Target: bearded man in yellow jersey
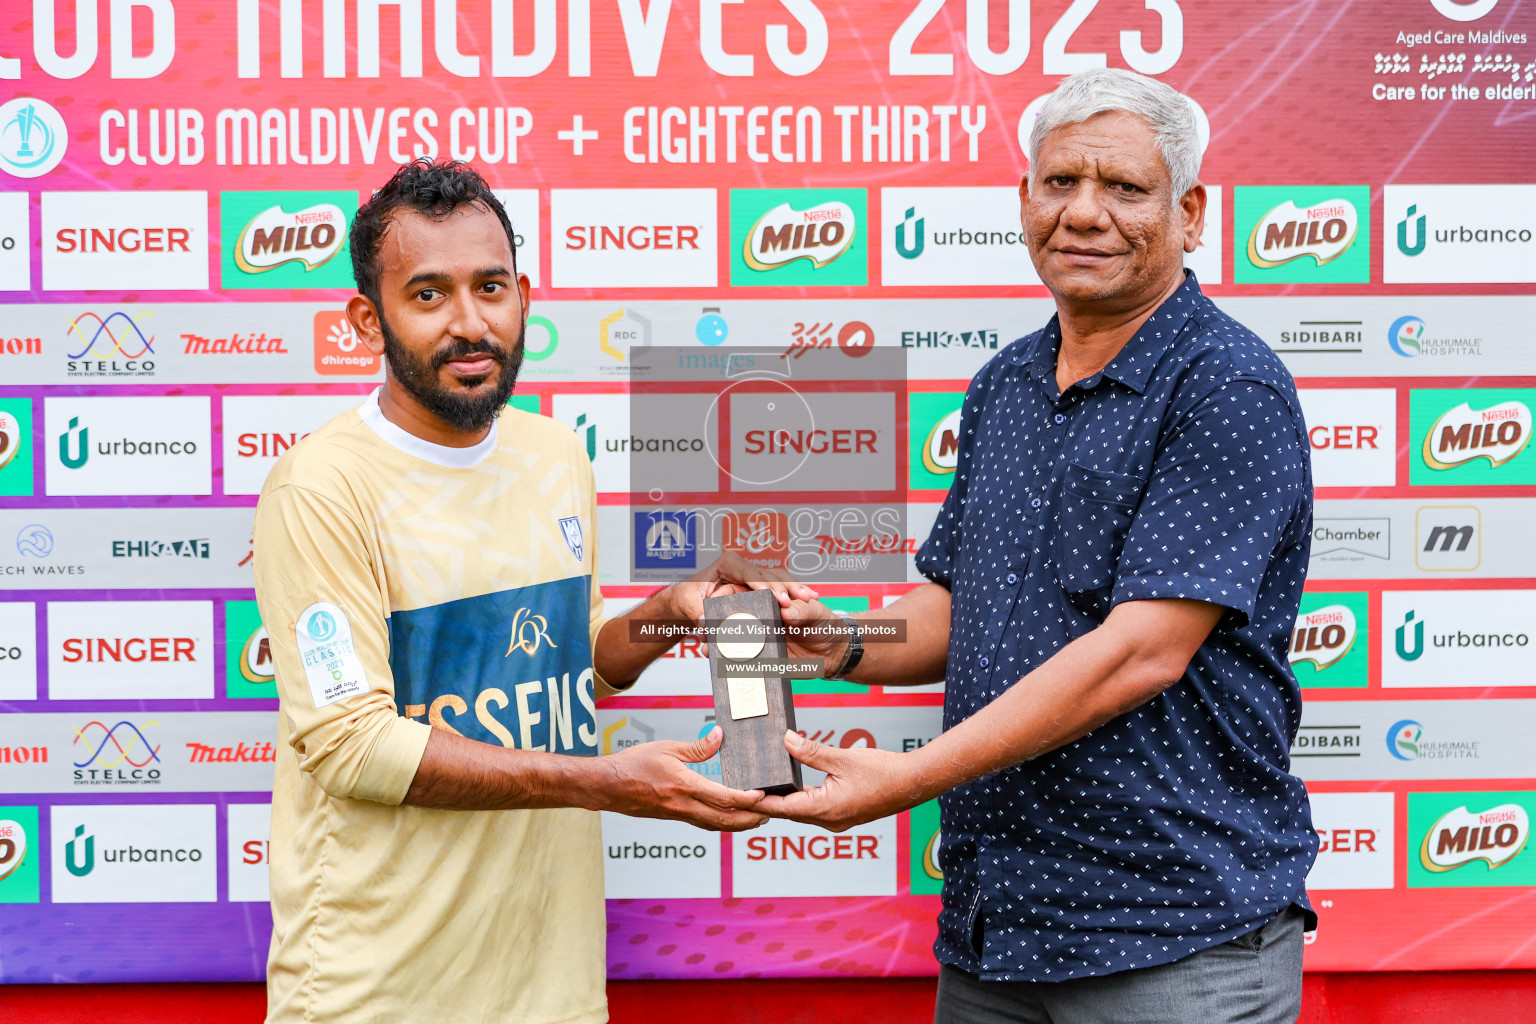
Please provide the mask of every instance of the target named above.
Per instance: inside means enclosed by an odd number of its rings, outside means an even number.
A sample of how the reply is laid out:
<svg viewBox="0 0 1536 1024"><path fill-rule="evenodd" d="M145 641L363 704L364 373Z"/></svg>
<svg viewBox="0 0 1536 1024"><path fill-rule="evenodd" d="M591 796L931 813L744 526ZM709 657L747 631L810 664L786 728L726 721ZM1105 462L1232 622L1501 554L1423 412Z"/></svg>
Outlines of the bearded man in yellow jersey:
<svg viewBox="0 0 1536 1024"><path fill-rule="evenodd" d="M553 420L507 407L521 359L530 283L516 270L514 232L487 183L465 165L418 162L405 166L358 212L350 246L359 291L346 310L359 339L388 362L385 382L364 404L310 435L281 459L264 486L255 521L255 588L274 657L281 708L271 835L272 940L268 968L269 1022L582 1024L606 1021L603 882L598 809L685 820L709 829L751 829L764 819L750 808L762 794L724 789L688 768L717 751L719 730L692 744L656 742L599 758L595 701L628 685L668 644L633 644L625 620L604 620L596 584L595 487L590 463L573 432ZM704 596L743 585L738 560L657 593L628 617L695 622ZM812 590L780 580L771 584L791 621Z"/></svg>

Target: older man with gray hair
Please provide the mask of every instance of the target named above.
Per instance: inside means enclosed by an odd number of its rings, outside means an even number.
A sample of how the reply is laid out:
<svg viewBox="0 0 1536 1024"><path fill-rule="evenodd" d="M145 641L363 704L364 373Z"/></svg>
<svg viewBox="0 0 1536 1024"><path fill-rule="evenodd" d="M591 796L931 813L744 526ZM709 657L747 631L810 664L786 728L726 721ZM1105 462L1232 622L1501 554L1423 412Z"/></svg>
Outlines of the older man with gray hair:
<svg viewBox="0 0 1536 1024"><path fill-rule="evenodd" d="M792 735L785 742L801 762L829 773L822 787L761 801L759 810L841 830L942 795L939 1022L1292 1023L1299 1014L1303 929L1316 926L1303 886L1317 849L1304 785L1288 771L1301 697L1286 655L1307 566L1313 502L1307 444L1293 379L1267 345L1208 301L1181 261L1201 237L1206 206L1193 108L1171 87L1123 70L1093 70L1067 78L1042 107L1031 134L1021 216L1032 258L1058 309L1048 325L1004 349L974 378L963 404L956 478L916 563L929 581L892 606L859 618L907 620L907 643L862 646L856 619L845 640L796 650L826 658L832 675L886 687L946 680L945 732L918 751L834 750Z"/></svg>

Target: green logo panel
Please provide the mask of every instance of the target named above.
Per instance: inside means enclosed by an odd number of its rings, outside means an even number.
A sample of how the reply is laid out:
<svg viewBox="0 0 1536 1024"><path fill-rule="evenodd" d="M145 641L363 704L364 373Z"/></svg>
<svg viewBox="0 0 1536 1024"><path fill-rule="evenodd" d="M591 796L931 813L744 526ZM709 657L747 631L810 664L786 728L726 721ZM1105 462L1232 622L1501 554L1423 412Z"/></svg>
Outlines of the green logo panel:
<svg viewBox="0 0 1536 1024"><path fill-rule="evenodd" d="M958 419L955 415L963 404L964 392L915 392L908 395L909 431L909 487L914 490L948 490L953 482L958 440Z"/></svg>
<svg viewBox="0 0 1536 1024"><path fill-rule="evenodd" d="M513 395L508 402L513 408L536 414L541 414L541 402L539 394L525 394L521 395Z"/></svg>
<svg viewBox="0 0 1536 1024"><path fill-rule="evenodd" d="M40 872L39 865L44 853L40 832L38 807L33 806L0 806L0 822L8 822L12 824L0 828L0 875L0 904L40 903Z"/></svg>
<svg viewBox="0 0 1536 1024"><path fill-rule="evenodd" d="M1304 593L1301 600L1298 621L1291 638L1291 665L1301 688L1365 688L1368 684L1369 623L1368 595L1364 593ZM1353 618L1352 636L1347 629L1346 615L1330 616L1327 624L1305 624L1306 615L1341 605Z"/></svg>
<svg viewBox="0 0 1536 1024"><path fill-rule="evenodd" d="M913 807L909 812L909 881L911 894L935 895L942 893L943 879L937 861L937 855L940 844L940 810L937 800L931 800Z"/></svg>
<svg viewBox="0 0 1536 1024"><path fill-rule="evenodd" d="M278 695L273 675L273 662L256 601L225 601L226 679L226 697L233 699L276 699Z"/></svg>
<svg viewBox="0 0 1536 1024"><path fill-rule="evenodd" d="M1536 406L1536 388L1489 388L1485 389L1427 389L1410 391L1410 484L1434 486L1521 485L1536 484L1536 445L1531 444Z"/></svg>
<svg viewBox="0 0 1536 1024"><path fill-rule="evenodd" d="M32 496L34 492L32 432L33 428L32 401L25 398L0 398L0 496Z"/></svg>
<svg viewBox="0 0 1536 1024"><path fill-rule="evenodd" d="M867 284L868 240L867 190L861 189L806 189L752 190L732 189L730 201L731 250L730 283L734 286L861 286ZM771 255L750 246L763 229L772 231ZM851 220L845 216L844 206L851 212Z"/></svg>
<svg viewBox="0 0 1536 1024"><path fill-rule="evenodd" d="M222 287L226 289L351 289L355 287L348 246L349 229L358 209L358 193L347 191L221 192L220 205ZM342 222L336 224L335 209L341 210Z"/></svg>
<svg viewBox="0 0 1536 1024"><path fill-rule="evenodd" d="M1371 200L1369 186L1238 186L1234 196L1234 277L1238 283L1370 283ZM1335 218L1318 218L1315 222L1305 217L1305 210L1332 201L1341 201L1354 209L1354 234L1330 240L1322 232ZM1295 244L1276 252L1266 245L1282 238ZM1285 206L1288 202L1298 212L1293 215ZM1313 234L1311 244L1305 244L1309 230ZM1263 265L1281 260L1277 265Z"/></svg>
<svg viewBox="0 0 1536 1024"><path fill-rule="evenodd" d="M869 694L869 687L852 682L819 679L815 680L792 680L794 695L809 694ZM831 609L843 611L852 614L868 611L870 603L868 597L822 597L821 602Z"/></svg>
<svg viewBox="0 0 1536 1024"><path fill-rule="evenodd" d="M1531 816L1536 814L1536 793L1525 791L1409 793L1408 798L1408 846L1406 852L1409 888L1536 886L1536 853L1528 849Z"/></svg>

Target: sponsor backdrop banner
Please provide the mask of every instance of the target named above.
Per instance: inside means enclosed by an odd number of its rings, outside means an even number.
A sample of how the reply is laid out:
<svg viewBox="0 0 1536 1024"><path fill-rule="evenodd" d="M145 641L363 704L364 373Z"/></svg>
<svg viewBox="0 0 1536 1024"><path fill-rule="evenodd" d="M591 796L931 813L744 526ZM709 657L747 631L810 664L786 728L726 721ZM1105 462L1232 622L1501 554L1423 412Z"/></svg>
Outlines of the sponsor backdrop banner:
<svg viewBox="0 0 1536 1024"><path fill-rule="evenodd" d="M1311 787L1322 852L1309 882L1321 925L1307 940L1311 970L1536 967L1530 737L1536 726L1536 447L1532 447L1536 308L1536 7L1527 0L1399 0L1378 4L1237 5L1206 0L589 0L276 3L272 0L39 0L0 28L0 826L0 981L250 980L262 977L270 925L266 868L276 708L269 643L251 592L250 518L264 477L283 452L377 387L383 368L347 327L348 231L361 201L400 163L418 155L472 160L504 198L534 295L516 406L564 421L583 441L599 480L600 581L615 612L726 549L814 576L837 608L883 607L919 581L911 562L954 475L959 405L969 378L996 352L1052 315L1019 229L1017 191L1037 102L1067 73L1108 64L1161 77L1197 106L1209 203L1203 239L1186 261L1212 296L1278 351L1301 385L1319 496L1310 578L1289 651L1307 701L1292 765ZM611 977L930 975L942 837L934 804L837 836L781 822L739 837L604 814ZM796 683L802 728L825 743L911 751L938 733L943 687L897 690L805 679ZM690 638L600 713L603 752L659 738L691 739L713 724L705 658ZM826 417L805 453L753 424L754 398L719 394L748 365ZM664 439L640 412L659 404L631 372L659 352L680 353ZM735 480L671 454L736 445Z"/></svg>

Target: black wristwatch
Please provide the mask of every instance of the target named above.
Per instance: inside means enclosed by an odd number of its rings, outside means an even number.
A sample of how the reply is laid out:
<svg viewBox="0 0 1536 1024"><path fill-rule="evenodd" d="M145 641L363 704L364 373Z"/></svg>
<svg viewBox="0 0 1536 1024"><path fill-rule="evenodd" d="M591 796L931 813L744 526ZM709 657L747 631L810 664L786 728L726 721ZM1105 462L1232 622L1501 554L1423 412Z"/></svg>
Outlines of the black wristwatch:
<svg viewBox="0 0 1536 1024"><path fill-rule="evenodd" d="M842 680L847 678L857 666L863 657L864 649L862 641L862 627L850 614L834 609L835 614L842 618L849 628L848 646L842 662L836 670L824 677L831 680Z"/></svg>

